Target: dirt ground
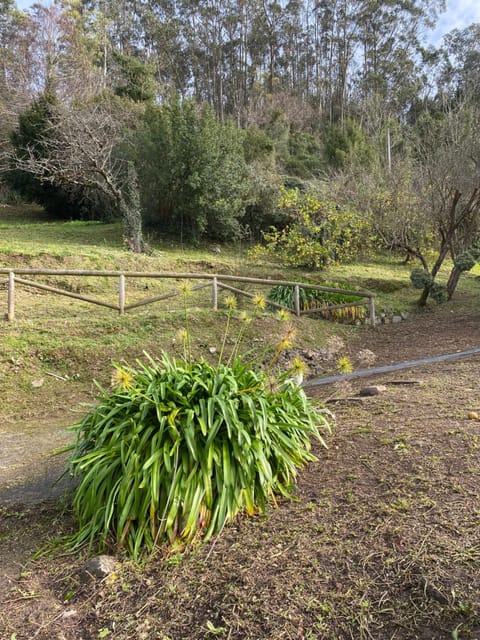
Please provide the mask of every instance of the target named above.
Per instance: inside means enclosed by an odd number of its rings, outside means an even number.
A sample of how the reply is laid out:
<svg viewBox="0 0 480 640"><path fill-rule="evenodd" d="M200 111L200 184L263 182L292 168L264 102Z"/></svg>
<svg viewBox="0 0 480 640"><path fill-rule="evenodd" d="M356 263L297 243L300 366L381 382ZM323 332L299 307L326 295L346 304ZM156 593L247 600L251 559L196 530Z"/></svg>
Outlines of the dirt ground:
<svg viewBox="0 0 480 640"><path fill-rule="evenodd" d="M294 500L283 500L265 516L240 519L210 543L178 553L166 552L138 567L123 560L117 572L102 581L84 581L81 570L86 558L73 556L27 560L50 537L69 531L71 516L57 504L0 506L0 574L0 637L13 640L30 639L89 640L99 638L165 640L235 639L256 640L403 640L480 639L480 422L472 412L480 413L480 356L309 390L333 411L335 419L327 450L317 448L318 461L300 472ZM358 328L348 346L349 355L368 348L376 355L375 366L480 347L480 315L459 316L443 310L413 316L402 324ZM360 399L357 392L368 384L384 385L386 390L375 396Z"/></svg>

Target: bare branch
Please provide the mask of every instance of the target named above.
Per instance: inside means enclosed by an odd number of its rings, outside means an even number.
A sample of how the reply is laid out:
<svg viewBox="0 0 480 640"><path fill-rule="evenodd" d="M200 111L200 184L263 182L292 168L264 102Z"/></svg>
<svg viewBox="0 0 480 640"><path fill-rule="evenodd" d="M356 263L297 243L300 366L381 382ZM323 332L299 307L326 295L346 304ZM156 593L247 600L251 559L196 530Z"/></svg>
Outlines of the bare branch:
<svg viewBox="0 0 480 640"><path fill-rule="evenodd" d="M4 160L10 169L14 168L27 172L40 181L60 186L76 186L101 192L111 201L126 224L129 241L129 245L141 250L143 246L141 234L141 218L135 173L129 161L120 154L119 147L123 139L125 130L132 116L131 112L119 102L106 100L102 101L96 100L82 105L68 106L59 106L53 109L40 140L36 140L34 145L7 152Z"/></svg>

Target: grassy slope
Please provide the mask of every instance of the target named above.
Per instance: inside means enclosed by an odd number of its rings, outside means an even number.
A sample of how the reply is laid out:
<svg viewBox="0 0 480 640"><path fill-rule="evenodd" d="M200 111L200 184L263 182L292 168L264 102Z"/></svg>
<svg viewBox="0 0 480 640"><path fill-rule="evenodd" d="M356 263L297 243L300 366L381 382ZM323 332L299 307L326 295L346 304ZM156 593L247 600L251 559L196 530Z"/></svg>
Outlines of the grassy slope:
<svg viewBox="0 0 480 640"><path fill-rule="evenodd" d="M3 419L28 420L40 418L90 397L93 390L92 378L107 384L111 371L111 360L138 358L145 349L154 356L163 350L176 352L175 333L185 322L182 302L179 297L141 308L121 317L112 310L18 286L16 296L16 320L9 324L2 322L2 341L0 347L0 372L4 396ZM42 213L26 207L17 218L18 210L7 209L0 211L0 266L60 269L105 269L116 270L239 273L249 275L262 275L266 272L246 263L244 252L224 250L219 256L208 247L187 248L171 243L155 246L151 256L137 256L129 253L123 248L121 227L116 224L42 222ZM192 341L199 356L209 357L209 348L219 344L224 319L222 314L212 315L210 308L209 293L200 292L191 296L191 329L194 335ZM102 300L116 301L118 282L112 278L41 277L43 282ZM128 280L127 285L127 302L153 296L176 286L176 281L159 283L149 280ZM303 319L298 324L299 339L306 345L322 344L332 328L324 324ZM247 340L269 338L282 329L270 315L259 319ZM32 380L44 379L43 386L32 389ZM269 275L286 277L286 272L268 271ZM56 375L67 379L61 385ZM4 283L3 287L6 312L6 289ZM32 393L37 401L32 408Z"/></svg>

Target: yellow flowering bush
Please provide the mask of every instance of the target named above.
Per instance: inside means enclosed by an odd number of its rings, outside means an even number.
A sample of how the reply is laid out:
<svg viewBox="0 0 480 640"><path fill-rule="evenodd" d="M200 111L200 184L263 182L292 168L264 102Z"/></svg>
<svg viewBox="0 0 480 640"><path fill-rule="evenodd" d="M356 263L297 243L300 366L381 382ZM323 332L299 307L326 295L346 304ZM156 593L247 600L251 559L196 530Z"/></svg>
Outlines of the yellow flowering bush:
<svg viewBox="0 0 480 640"><path fill-rule="evenodd" d="M278 203L278 207L289 211L291 222L282 230L274 229L264 234L265 250L270 256L279 257L289 265L296 267L321 269L332 263L351 260L368 246L370 235L370 224L363 218L345 206L341 206L313 191L302 193L297 189L284 189ZM251 255L255 256L255 250Z"/></svg>

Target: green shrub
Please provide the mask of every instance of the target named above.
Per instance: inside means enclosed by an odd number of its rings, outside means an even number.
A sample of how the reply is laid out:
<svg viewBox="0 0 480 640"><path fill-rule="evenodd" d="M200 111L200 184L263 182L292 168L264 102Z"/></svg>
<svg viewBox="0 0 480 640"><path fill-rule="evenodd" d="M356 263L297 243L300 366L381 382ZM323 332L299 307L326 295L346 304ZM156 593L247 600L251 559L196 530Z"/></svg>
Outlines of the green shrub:
<svg viewBox="0 0 480 640"><path fill-rule="evenodd" d="M445 286L435 282L430 286L430 295L437 303L441 304L447 301L448 297L448 293Z"/></svg>
<svg viewBox="0 0 480 640"><path fill-rule="evenodd" d="M146 226L155 232L169 232L181 237L204 238L219 240L239 240L243 235L243 219L249 199L251 179L245 161L243 143L244 133L230 121L219 122L213 110L206 104L200 107L193 100L173 98L159 105L151 104L146 111L142 128L138 133L136 147L137 167Z"/></svg>
<svg viewBox="0 0 480 640"><path fill-rule="evenodd" d="M369 241L369 225L367 221L351 210L312 190L307 193L302 193L297 189L284 189L278 203L278 210L289 215L289 222L280 230L274 228L263 234L265 245L262 250L275 259L280 256L282 261L290 266L311 269L321 269L331 264L349 261L366 249ZM254 257L263 252L255 249L249 254Z"/></svg>
<svg viewBox="0 0 480 640"><path fill-rule="evenodd" d="M466 272L471 270L475 266L476 262L476 258L470 251L465 251L459 255L455 258L454 263L456 269L461 272Z"/></svg>
<svg viewBox="0 0 480 640"><path fill-rule="evenodd" d="M411 270L410 279L414 287L418 289L422 289L426 287L430 288L433 284L433 278L429 272L425 268L417 267Z"/></svg>
<svg viewBox="0 0 480 640"><path fill-rule="evenodd" d="M163 355L159 361L149 360L135 368L116 365L115 385L112 391L102 390L97 406L76 426L77 442L71 463L73 473L80 481L74 497L74 507L80 528L70 542L74 549L85 544L102 548L112 543L127 550L135 559L145 550L151 551L161 542L187 542L199 538L207 539L218 532L240 512L251 514L264 511L275 494L289 495L298 468L315 459L309 448L312 435L323 443L319 429L329 429L325 416L313 408L302 389L285 374L274 382L265 371L252 371L237 357L228 365L213 366L205 362L180 362Z"/></svg>
<svg viewBox="0 0 480 640"><path fill-rule="evenodd" d="M332 320L350 322L356 319L365 317L367 313L366 307L362 306L357 306L353 304L362 301L362 297L349 294L344 294L300 287L299 290L300 306L301 310L321 309L328 306L352 303L353 305L340 309L326 310L321 312L322 316ZM271 288L268 296L268 300L285 306L294 309L294 287L286 285L278 285ZM323 283L323 286L334 288L343 288L348 289L348 285L341 283Z"/></svg>
<svg viewBox="0 0 480 640"><path fill-rule="evenodd" d="M448 293L446 287L436 282L433 276L425 269L418 267L411 270L410 279L414 287L418 289L428 289L429 295L439 304L446 302L448 298Z"/></svg>

